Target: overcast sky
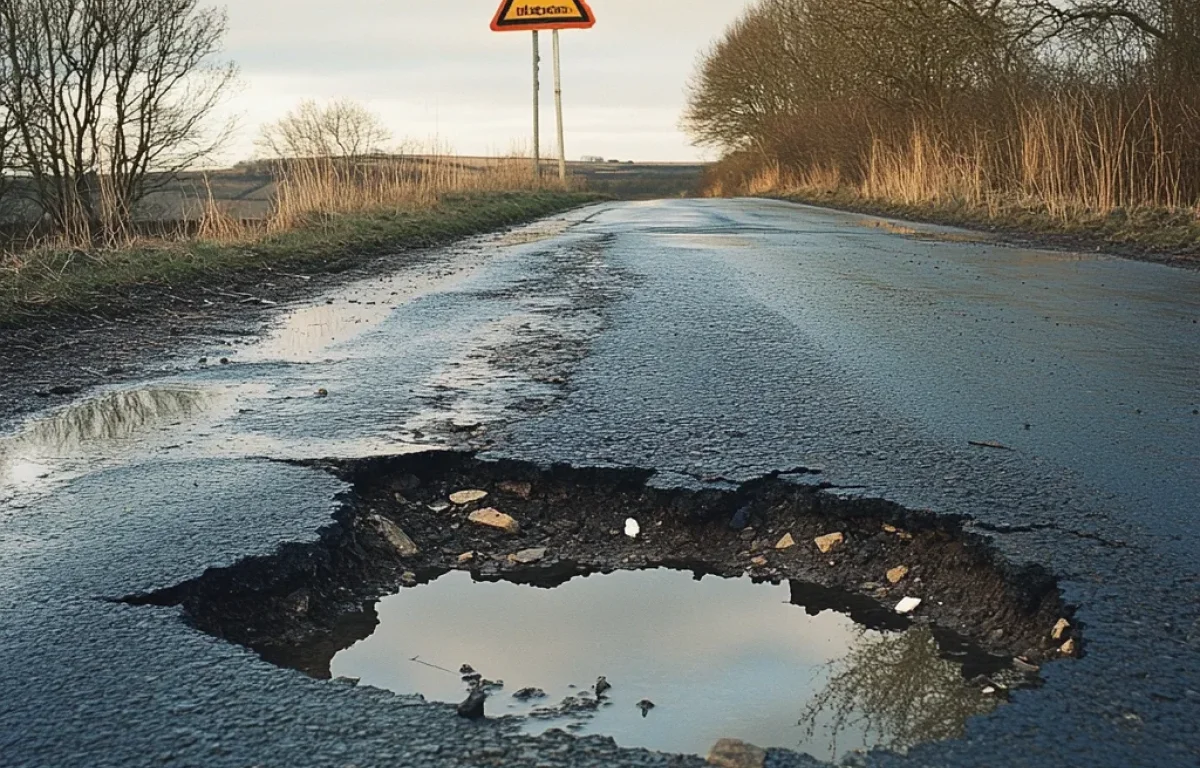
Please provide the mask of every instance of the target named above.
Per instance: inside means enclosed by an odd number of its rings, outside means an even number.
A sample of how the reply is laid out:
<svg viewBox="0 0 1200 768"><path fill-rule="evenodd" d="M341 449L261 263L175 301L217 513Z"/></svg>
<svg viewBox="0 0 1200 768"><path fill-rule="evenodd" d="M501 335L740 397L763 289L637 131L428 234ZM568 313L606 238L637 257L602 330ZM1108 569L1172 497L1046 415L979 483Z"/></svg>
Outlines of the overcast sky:
<svg viewBox="0 0 1200 768"><path fill-rule="evenodd" d="M226 54L241 67L242 84L227 106L239 116L239 133L227 152L231 161L251 156L258 125L278 117L306 97L322 101L346 96L359 100L381 115L394 135L427 143L436 138L459 154L504 153L531 145L531 42L529 33L493 33L488 26L500 0L213 0L228 9L230 26ZM568 157L592 155L635 160L686 160L702 157L678 129L685 85L698 56L742 10L749 0L591 0L598 22L594 29L561 32ZM553 92L549 34L543 33L542 147L553 149Z"/></svg>

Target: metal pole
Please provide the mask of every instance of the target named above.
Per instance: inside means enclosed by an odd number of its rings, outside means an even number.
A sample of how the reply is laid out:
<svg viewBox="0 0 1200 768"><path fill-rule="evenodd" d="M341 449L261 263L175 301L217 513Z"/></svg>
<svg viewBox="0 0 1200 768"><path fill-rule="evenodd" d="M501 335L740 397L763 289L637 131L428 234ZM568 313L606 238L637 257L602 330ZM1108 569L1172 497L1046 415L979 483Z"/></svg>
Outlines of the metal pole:
<svg viewBox="0 0 1200 768"><path fill-rule="evenodd" d="M533 148L533 169L535 186L540 186L540 111L539 107L540 85L540 59L538 30L532 31L533 48L533 101L534 123Z"/></svg>
<svg viewBox="0 0 1200 768"><path fill-rule="evenodd" d="M553 33L553 45L555 93L557 120L557 131L559 154L559 172L560 180L565 187L567 178L566 171L566 156L564 138L564 128L561 79L560 52L559 30L555 29Z"/></svg>

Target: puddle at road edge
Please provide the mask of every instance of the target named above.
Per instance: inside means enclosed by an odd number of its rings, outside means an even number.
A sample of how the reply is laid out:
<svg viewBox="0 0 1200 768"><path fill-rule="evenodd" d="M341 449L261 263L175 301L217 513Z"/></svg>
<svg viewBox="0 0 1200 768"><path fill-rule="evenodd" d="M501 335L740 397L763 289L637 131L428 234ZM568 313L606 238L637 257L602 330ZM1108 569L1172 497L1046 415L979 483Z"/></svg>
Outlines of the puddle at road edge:
<svg viewBox="0 0 1200 768"><path fill-rule="evenodd" d="M842 613L802 609L806 586L796 582L779 585L660 569L578 577L554 589L538 589L506 582L475 582L467 572L452 572L427 585L383 598L376 607L380 623L372 635L335 655L331 675L358 679L364 684L448 703L460 703L468 689L458 670L467 663L487 679L504 682L487 700L487 716L528 715L524 730L537 734L552 728L611 736L621 745L666 752L704 754L720 738L735 738L764 747L793 749L834 761L852 750L879 747L902 750L915 744L960 736L967 718L992 711L998 701L976 677L982 659L993 676L1004 662L978 654L971 670L945 656L927 627L900 632L866 628ZM599 702L590 691L601 674L614 686ZM527 687L543 690L547 697L522 702L512 695ZM654 702L645 716L638 704Z"/></svg>

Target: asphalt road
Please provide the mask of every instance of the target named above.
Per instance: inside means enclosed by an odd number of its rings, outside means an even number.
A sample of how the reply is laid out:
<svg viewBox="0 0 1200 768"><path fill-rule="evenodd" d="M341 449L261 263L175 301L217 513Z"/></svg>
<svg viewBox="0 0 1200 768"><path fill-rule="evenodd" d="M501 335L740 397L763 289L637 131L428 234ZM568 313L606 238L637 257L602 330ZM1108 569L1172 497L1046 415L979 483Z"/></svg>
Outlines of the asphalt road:
<svg viewBox="0 0 1200 768"><path fill-rule="evenodd" d="M187 349L152 384L89 395L88 402L19 426L0 445L0 766L244 766L689 765L699 762L618 749L604 739L524 738L509 724L460 722L451 709L381 692L311 680L185 627L175 609L135 608L108 599L165 587L286 542L311 539L335 506L336 480L278 459L361 456L445 446L486 447L492 455L581 464L653 467L665 485L714 474L738 479L799 465L818 466L836 483L913 507L969 517L1014 562L1038 562L1057 574L1086 634L1085 658L1046 666L1045 686L970 724L965 739L865 758L873 766L1194 766L1200 764L1200 381L1200 273L1100 256L1021 250L955 230L915 226L767 201L733 200L606 204L444 251L410 271L350 286L308 305L287 308L257 341L234 335L213 343L205 366ZM801 764L803 759L773 754L775 765ZM1013 450L973 447L969 442L995 441Z"/></svg>

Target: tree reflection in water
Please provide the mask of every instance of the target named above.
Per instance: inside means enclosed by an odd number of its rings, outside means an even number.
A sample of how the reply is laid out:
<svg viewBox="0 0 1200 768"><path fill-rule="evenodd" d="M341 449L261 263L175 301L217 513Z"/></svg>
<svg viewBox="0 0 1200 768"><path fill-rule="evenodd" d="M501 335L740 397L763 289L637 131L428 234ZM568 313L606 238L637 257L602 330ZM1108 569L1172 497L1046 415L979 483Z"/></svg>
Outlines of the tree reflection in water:
<svg viewBox="0 0 1200 768"><path fill-rule="evenodd" d="M89 442L129 439L150 428L176 420L189 418L201 412L210 396L206 391L187 388L157 387L113 392L71 406L36 424L16 439L37 450L51 454L64 452Z"/></svg>
<svg viewBox="0 0 1200 768"><path fill-rule="evenodd" d="M858 743L901 751L919 743L961 737L968 718L993 711L998 701L964 679L961 666L941 657L934 634L926 627L914 627L907 632L862 633L860 640L844 658L831 662L832 673L826 688L815 695L803 712L799 724L806 729L806 740L810 741L821 731L828 733L831 751L836 754L838 737L848 731L864 734Z"/></svg>

